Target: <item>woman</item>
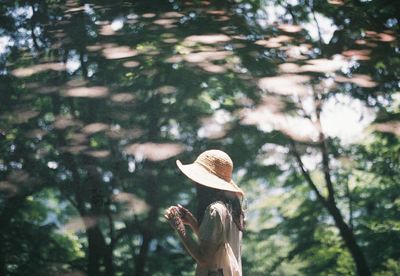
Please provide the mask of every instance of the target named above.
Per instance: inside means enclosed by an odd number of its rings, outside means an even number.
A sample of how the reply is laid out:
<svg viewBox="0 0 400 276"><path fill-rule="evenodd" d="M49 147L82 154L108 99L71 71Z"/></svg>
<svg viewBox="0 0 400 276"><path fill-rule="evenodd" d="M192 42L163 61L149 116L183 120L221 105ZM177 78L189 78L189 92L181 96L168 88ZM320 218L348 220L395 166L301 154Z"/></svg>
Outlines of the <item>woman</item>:
<svg viewBox="0 0 400 276"><path fill-rule="evenodd" d="M191 164L184 165L177 159L177 165L182 172L188 177L195 182L197 198L197 210L196 217L189 211L180 205L169 207L164 214L166 218L177 232L184 246L197 263L195 276L202 276L218 275L231 276L242 276L241 261L241 245L242 233L244 226L244 215L242 209L240 200L244 194L242 190L232 181L232 176L233 164L231 159L225 152L218 150L208 150L199 155L195 162ZM193 239L186 231L185 225L189 226L195 234L196 238Z"/></svg>

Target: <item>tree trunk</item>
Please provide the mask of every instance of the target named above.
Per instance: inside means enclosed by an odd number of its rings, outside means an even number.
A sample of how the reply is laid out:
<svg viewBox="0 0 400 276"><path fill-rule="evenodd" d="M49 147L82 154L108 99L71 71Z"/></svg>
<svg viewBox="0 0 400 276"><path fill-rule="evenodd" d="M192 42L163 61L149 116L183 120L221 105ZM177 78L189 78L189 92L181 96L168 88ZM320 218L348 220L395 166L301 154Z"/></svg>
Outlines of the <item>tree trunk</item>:
<svg viewBox="0 0 400 276"><path fill-rule="evenodd" d="M88 239L88 276L94 276L103 275L112 276L115 274L113 262L113 248L108 247L105 242L104 236L103 236L99 227L97 226L90 227L89 225L86 231ZM100 272L100 268L103 263L106 272L102 273Z"/></svg>
<svg viewBox="0 0 400 276"><path fill-rule="evenodd" d="M6 264L4 248L4 240L3 235L0 231L0 275L6 275Z"/></svg>
<svg viewBox="0 0 400 276"><path fill-rule="evenodd" d="M8 230L11 220L19 210L24 203L25 199L30 193L26 193L28 194L19 195L12 197L5 202L5 206L0 214L0 248L0 276L7 275L6 262L6 252L4 251L5 245L4 233Z"/></svg>
<svg viewBox="0 0 400 276"><path fill-rule="evenodd" d="M95 227L88 228L86 232L87 233L88 241L88 275L91 276L96 276L100 275L100 268L102 256L102 240L101 233L99 233L99 229L95 226Z"/></svg>
<svg viewBox="0 0 400 276"><path fill-rule="evenodd" d="M352 230L346 223L344 219L336 205L332 204L328 204L327 207L329 212L332 216L334 220L336 225L340 232L340 234L346 245L351 254L356 266L357 270L357 274L361 276L368 276L372 275L367 262L362 251L358 245L354 234Z"/></svg>
<svg viewBox="0 0 400 276"><path fill-rule="evenodd" d="M111 276L115 275L113 260L113 252L114 248L109 246L105 246L107 247L104 250L104 252L103 259L106 270L106 274L107 276Z"/></svg>
<svg viewBox="0 0 400 276"><path fill-rule="evenodd" d="M147 262L147 258L149 249L150 243L152 239L150 233L144 233L143 236L142 244L141 245L139 254L136 259L135 264L135 271L134 275L139 276L143 275L145 267Z"/></svg>
<svg viewBox="0 0 400 276"><path fill-rule="evenodd" d="M147 260L150 244L154 236L154 226L157 221L159 205L157 184L155 176L153 173L155 170L153 162L148 162L146 173L147 174L146 197L146 201L151 207L146 221L142 230L142 242L139 254L136 259L135 264L135 271L134 275L140 276L143 275L145 268L147 264ZM158 172L161 174L161 171Z"/></svg>
<svg viewBox="0 0 400 276"><path fill-rule="evenodd" d="M102 232L96 221L96 225L87 225L87 230L89 246L89 275L99 275L99 266L101 262L105 267L105 275L110 276L114 276L114 271L112 255L112 251L113 247L108 247ZM90 214L91 218L97 220L103 216L104 206L104 202L103 193L101 189L101 180L96 170L95 166L89 165L87 168L89 183L86 183L90 190L90 201L91 207ZM91 274L91 272L96 273L98 274ZM87 162L91 162L88 159ZM95 267L97 264L97 268Z"/></svg>
<svg viewBox="0 0 400 276"><path fill-rule="evenodd" d="M340 235L349 251L355 263L357 270L357 274L361 276L368 276L372 275L369 266L361 249L358 245L353 230L348 226L336 204L334 193L333 184L330 177L330 172L328 156L325 146L322 147L323 163L326 184L328 191L328 196L326 199L319 191L319 190L311 178L309 172L304 166L299 153L293 140L290 141L293 152L304 178L311 188L316 194L318 201L322 204L332 217L334 219L336 227L339 229Z"/></svg>

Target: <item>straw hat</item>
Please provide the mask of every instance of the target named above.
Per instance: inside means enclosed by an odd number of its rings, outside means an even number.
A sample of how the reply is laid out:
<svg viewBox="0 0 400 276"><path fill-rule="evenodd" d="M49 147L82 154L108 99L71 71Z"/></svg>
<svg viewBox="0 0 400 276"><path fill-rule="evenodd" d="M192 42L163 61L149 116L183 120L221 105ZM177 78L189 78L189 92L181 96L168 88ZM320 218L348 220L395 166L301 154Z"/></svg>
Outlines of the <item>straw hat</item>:
<svg viewBox="0 0 400 276"><path fill-rule="evenodd" d="M234 192L242 197L245 193L234 183L232 179L233 163L231 159L225 152L218 150L207 150L199 155L195 161L191 164L183 165L178 159L176 162L177 165L182 172L188 177L192 180L199 184L216 189Z"/></svg>

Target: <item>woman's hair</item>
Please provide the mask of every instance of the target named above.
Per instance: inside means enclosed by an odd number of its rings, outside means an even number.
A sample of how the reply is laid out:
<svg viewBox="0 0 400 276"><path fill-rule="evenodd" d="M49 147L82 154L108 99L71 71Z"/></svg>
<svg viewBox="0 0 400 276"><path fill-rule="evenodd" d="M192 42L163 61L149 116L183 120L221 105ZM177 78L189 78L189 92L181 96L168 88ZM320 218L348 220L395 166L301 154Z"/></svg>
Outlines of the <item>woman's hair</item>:
<svg viewBox="0 0 400 276"><path fill-rule="evenodd" d="M206 208L212 203L219 201L225 205L229 212L232 216L234 222L239 230L242 231L244 230L244 213L242 209L241 202L237 196L230 196L224 191L196 184L197 200L197 208L196 217L200 225L201 221L202 222Z"/></svg>

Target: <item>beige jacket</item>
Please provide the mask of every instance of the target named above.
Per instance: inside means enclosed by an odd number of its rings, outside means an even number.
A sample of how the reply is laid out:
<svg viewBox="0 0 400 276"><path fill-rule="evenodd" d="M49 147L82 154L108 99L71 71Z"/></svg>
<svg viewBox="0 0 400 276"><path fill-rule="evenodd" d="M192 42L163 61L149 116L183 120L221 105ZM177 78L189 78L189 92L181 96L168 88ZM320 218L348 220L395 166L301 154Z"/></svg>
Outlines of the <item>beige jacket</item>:
<svg viewBox="0 0 400 276"><path fill-rule="evenodd" d="M195 276L222 275L217 273L213 274L214 271L223 270L223 276L242 276L241 255L241 246L242 232L238 229L231 216L228 210L222 202L214 202L207 207L199 230L199 239L211 242L217 245L217 252L215 252L214 261L212 267L203 267L197 266Z"/></svg>

